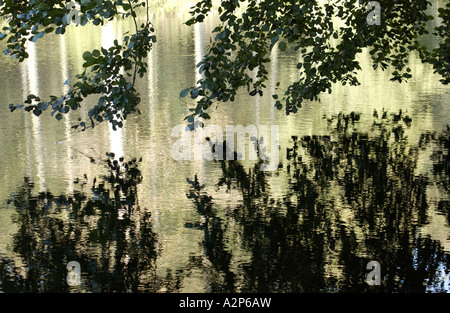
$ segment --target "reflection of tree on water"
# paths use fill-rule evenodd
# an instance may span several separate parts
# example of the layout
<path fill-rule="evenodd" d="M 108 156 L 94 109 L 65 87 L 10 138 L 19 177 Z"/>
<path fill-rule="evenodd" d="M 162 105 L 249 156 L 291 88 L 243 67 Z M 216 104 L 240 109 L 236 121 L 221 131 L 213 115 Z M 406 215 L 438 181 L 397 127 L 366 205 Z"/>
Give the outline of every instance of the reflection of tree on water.
<path fill-rule="evenodd" d="M 26 179 L 9 202 L 16 211 L 15 222 L 18 227 L 13 244 L 14 257 L 0 259 L 0 290 L 7 292 L 89 291 L 100 292 L 177 291 L 183 287 L 183 278 L 189 276 L 192 269 L 202 268 L 211 291 L 219 292 L 240 291 L 279 292 L 400 291 L 450 291 L 442 277 L 449 273 L 449 256 L 439 241 L 423 235 L 421 228 L 429 222 L 431 205 L 450 220 L 449 199 L 449 129 L 440 134 L 424 134 L 417 145 L 408 144 L 405 133 L 411 121 L 401 114 L 389 116 L 385 112 L 374 118 L 372 129 L 367 134 L 359 130 L 359 114 L 339 115 L 330 120 L 330 135 L 294 137 L 281 167 L 273 174 L 259 170 L 260 163 L 247 170 L 239 161 L 221 161 L 221 174 L 217 185 L 229 190 L 236 189 L 243 198 L 238 206 L 224 209 L 195 178 L 188 181 L 190 188 L 188 195 L 202 219 L 201 223 L 193 225 L 203 233 L 204 258 L 192 256 L 188 267 L 167 272 L 166 278 L 156 275 L 157 241 L 148 211 L 139 206 L 136 188 L 142 179 L 136 159 L 130 162 L 106 160 L 108 175 L 92 181 L 90 194 L 79 192 L 69 196 L 55 196 L 46 191 L 35 197 L 33 183 Z M 432 146 L 433 170 L 426 175 L 415 174 L 421 149 Z M 81 287 L 68 287 L 66 264 L 75 260 L 81 264 Z M 371 259 L 381 264 L 381 286 L 366 285 L 367 264 Z M 432 183 L 439 188 L 439 197 L 434 204 L 426 196 Z M 275 184 L 283 184 L 283 197 L 276 197 L 269 184 L 276 178 Z M 232 242 L 230 233 L 238 233 L 239 240 Z M 88 185 L 87 179 L 80 182 Z"/>
<path fill-rule="evenodd" d="M 437 145 L 437 149 L 433 152 L 432 158 L 435 162 L 433 167 L 434 173 L 438 178 L 438 184 L 441 189 L 448 192 L 450 189 L 450 131 L 450 126 L 447 126 L 447 129 L 440 135 L 436 139 Z M 450 201 L 447 199 L 439 201 L 438 206 L 438 210 L 447 216 L 447 222 L 450 226 Z"/>
<path fill-rule="evenodd" d="M 36 197 L 32 196 L 33 184 L 27 179 L 10 202 L 17 211 L 16 222 L 19 229 L 14 238 L 14 250 L 21 258 L 0 261 L 0 274 L 3 281 L 0 288 L 7 292 L 60 292 L 74 290 L 109 292 L 154 291 L 159 288 L 156 280 L 154 260 L 157 256 L 156 239 L 150 219 L 150 213 L 140 208 L 137 199 L 137 186 L 142 179 L 137 160 L 121 163 L 107 159 L 108 174 L 99 182 L 94 178 L 92 185 L 92 197 L 79 192 L 69 197 L 63 195 L 56 197 L 49 193 L 42 193 Z M 78 261 L 81 266 L 81 286 L 70 289 L 66 281 L 67 272 L 66 264 L 71 261 Z M 26 270 L 20 270 L 22 264 Z"/>
<path fill-rule="evenodd" d="M 217 275 L 213 275 L 210 280 L 211 287 L 214 292 L 230 292 L 234 291 L 234 274 L 230 269 L 230 264 L 232 256 L 231 251 L 226 250 L 226 244 L 224 236 L 225 230 L 221 219 L 214 210 L 210 197 L 204 194 L 202 190 L 204 186 L 200 186 L 196 175 L 194 181 L 187 180 L 191 185 L 191 189 L 188 197 L 194 201 L 198 212 L 204 219 L 202 225 L 198 226 L 204 231 L 204 239 L 203 246 L 207 257 L 212 264 Z"/>
<path fill-rule="evenodd" d="M 250 252 L 252 260 L 230 273 L 233 252 L 229 243 L 224 242 L 227 223 L 219 212 L 221 208 L 213 204 L 213 199 L 203 191 L 197 180 L 193 180 L 189 197 L 193 199 L 198 211 L 207 222 L 203 225 L 205 255 L 213 265 L 215 271 L 210 279 L 212 291 L 232 290 L 265 292 L 282 291 L 290 292 L 349 291 L 408 291 L 423 292 L 427 288 L 436 291 L 448 291 L 448 286 L 436 272 L 448 273 L 450 258 L 439 242 L 420 234 L 419 227 L 427 222 L 428 214 L 427 189 L 429 177 L 415 174 L 420 149 L 429 143 L 422 139 L 417 146 L 408 145 L 405 130 L 412 121 L 401 113 L 390 116 L 384 111 L 380 117 L 375 111 L 373 127 L 368 134 L 358 131 L 359 114 L 339 115 L 330 120 L 330 136 L 306 136 L 300 139 L 293 136 L 293 146 L 287 150 L 287 160 L 277 174 L 288 182 L 283 199 L 277 199 L 271 194 L 266 173 L 257 170 L 258 164 L 248 171 L 237 161 L 222 161 L 222 176 L 217 184 L 239 190 L 243 198 L 242 203 L 224 218 L 238 223 L 243 229 L 243 248 Z M 443 188 L 439 205 L 448 214 L 448 131 L 442 135 L 434 136 L 437 147 L 434 157 L 437 161 L 434 168 Z M 381 264 L 381 285 L 371 287 L 366 283 L 367 263 L 373 259 Z M 231 285 L 236 275 L 245 277 L 241 285 Z M 223 285 L 217 286 L 215 277 L 224 277 Z"/>

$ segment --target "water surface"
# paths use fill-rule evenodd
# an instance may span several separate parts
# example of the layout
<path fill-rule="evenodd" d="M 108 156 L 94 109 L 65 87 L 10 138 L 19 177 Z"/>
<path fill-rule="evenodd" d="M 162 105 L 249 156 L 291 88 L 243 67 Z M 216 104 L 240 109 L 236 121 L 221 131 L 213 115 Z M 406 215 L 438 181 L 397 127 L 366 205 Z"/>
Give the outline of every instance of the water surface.
<path fill-rule="evenodd" d="M 320 102 L 307 102 L 296 115 L 287 116 L 273 107 L 271 96 L 278 80 L 285 86 L 298 75 L 295 65 L 300 56 L 293 52 L 272 51 L 268 87 L 263 97 L 239 96 L 234 103 L 223 104 L 211 113 L 208 123 L 221 125 L 278 125 L 280 130 L 280 166 L 276 172 L 261 172 L 257 161 L 175 161 L 171 155 L 171 128 L 181 123 L 194 102 L 179 98 L 179 92 L 200 79 L 195 67 L 201 58 L 217 19 L 214 15 L 203 24 L 190 27 L 182 24 L 188 17 L 187 12 L 162 10 L 152 18 L 159 38 L 149 57 L 149 73 L 137 83 L 142 96 L 141 114 L 129 117 L 122 130 L 114 131 L 106 124 L 81 132 L 72 129 L 78 118 L 87 116 L 88 104 L 59 122 L 46 114 L 38 118 L 23 111 L 9 112 L 8 104 L 21 102 L 30 92 L 42 97 L 62 94 L 65 87 L 62 83 L 82 70 L 82 52 L 111 44 L 133 25 L 129 22 L 110 23 L 101 28 L 90 26 L 70 29 L 65 36 L 51 36 L 29 47 L 30 58 L 21 64 L 0 57 L 2 91 L 0 113 L 4 118 L 0 128 L 0 290 L 6 292 L 111 292 L 373 292 L 449 292 L 450 219 L 449 176 L 449 88 L 441 85 L 431 66 L 422 64 L 414 54 L 409 59 L 413 77 L 407 84 L 391 83 L 387 72 L 371 70 L 369 54 L 365 51 L 358 57 L 363 68 L 360 87 L 335 86 L 332 94 L 323 96 Z M 81 265 L 81 285 L 68 286 L 66 264 L 75 260 Z M 368 286 L 366 264 L 375 260 L 381 265 L 381 285 Z"/>

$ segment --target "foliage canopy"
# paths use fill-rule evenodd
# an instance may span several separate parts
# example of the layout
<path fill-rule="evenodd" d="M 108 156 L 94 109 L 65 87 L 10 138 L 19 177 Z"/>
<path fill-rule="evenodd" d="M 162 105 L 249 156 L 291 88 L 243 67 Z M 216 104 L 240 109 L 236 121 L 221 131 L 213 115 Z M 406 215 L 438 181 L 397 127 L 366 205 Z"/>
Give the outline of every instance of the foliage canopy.
<path fill-rule="evenodd" d="M 209 118 L 207 111 L 214 103 L 233 101 L 240 89 L 245 88 L 251 96 L 262 95 L 268 79 L 267 65 L 270 61 L 270 49 L 293 49 L 301 54 L 302 61 L 296 65 L 300 75 L 283 92 L 272 95 L 276 107 L 281 110 L 284 106 L 286 114 L 296 113 L 305 100 L 317 100 L 322 92 L 332 92 L 333 84 L 358 85 L 357 73 L 362 70 L 357 57 L 365 48 L 369 51 L 374 69 L 390 70 L 392 74 L 391 80 L 401 82 L 411 78 L 408 57 L 411 53 L 417 53 L 423 62 L 431 64 L 436 72 L 442 77 L 441 83 L 449 84 L 450 42 L 449 38 L 450 2 L 438 9 L 438 17 L 441 22 L 432 31 L 432 35 L 439 37 L 439 45 L 430 49 L 421 44 L 421 36 L 429 34 L 427 25 L 434 17 L 428 12 L 432 4 L 426 0 L 379 0 L 379 25 L 371 25 L 367 19 L 374 16 L 373 1 L 357 0 L 299 1 L 239 0 L 224 0 L 214 9 L 212 0 L 200 0 L 190 9 L 191 17 L 185 24 L 190 25 L 203 22 L 213 9 L 220 14 L 220 23 L 213 30 L 213 37 L 204 57 L 197 67 L 202 76 L 196 85 L 181 91 L 180 96 L 195 99 L 196 105 L 186 118 L 192 125 L 196 117 Z M 91 125 L 107 120 L 115 127 L 121 127 L 128 114 L 138 112 L 140 97 L 135 88 L 135 82 L 138 75 L 142 77 L 147 71 L 146 58 L 156 40 L 155 30 L 149 18 L 148 1 L 136 0 L 59 0 L 0 0 L 0 14 L 7 22 L 0 35 L 7 43 L 5 54 L 22 61 L 28 57 L 26 46 L 28 41 L 37 41 L 52 32 L 63 35 L 75 10 L 79 10 L 79 26 L 88 24 L 101 25 L 106 21 L 122 18 L 132 18 L 135 26 L 135 34 L 124 34 L 123 44 L 116 42 L 108 49 L 102 48 L 82 53 L 84 72 L 76 76 L 76 81 L 65 95 L 44 101 L 35 95 L 29 95 L 23 104 L 11 104 L 10 109 L 24 108 L 38 116 L 50 107 L 56 119 L 61 119 L 62 115 L 78 108 L 86 97 L 94 94 L 100 96 L 97 104 L 88 111 Z M 141 11 L 146 15 L 146 22 L 138 25 L 137 18 Z M 78 126 L 86 129 L 86 122 L 81 120 Z M 78 8 L 70 5 L 77 2 Z"/>

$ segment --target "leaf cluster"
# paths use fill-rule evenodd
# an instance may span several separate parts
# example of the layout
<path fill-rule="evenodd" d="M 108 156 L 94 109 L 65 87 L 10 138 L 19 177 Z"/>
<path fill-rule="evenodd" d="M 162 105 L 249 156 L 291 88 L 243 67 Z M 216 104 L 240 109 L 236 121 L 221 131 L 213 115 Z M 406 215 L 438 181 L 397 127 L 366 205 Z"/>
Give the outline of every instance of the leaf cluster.
<path fill-rule="evenodd" d="M 276 83 L 277 93 L 272 95 L 275 107 L 280 110 L 284 107 L 286 114 L 296 113 L 305 100 L 320 100 L 319 95 L 325 92 L 331 93 L 334 84 L 358 86 L 359 82 L 357 76 L 362 69 L 357 57 L 365 48 L 369 51 L 374 69 L 391 70 L 392 81 L 402 82 L 412 77 L 408 65 L 408 58 L 411 53 L 418 52 L 424 62 L 432 63 L 437 73 L 443 76 L 442 83 L 448 83 L 449 52 L 448 31 L 449 12 L 448 7 L 439 9 L 440 16 L 445 22 L 435 29 L 434 35 L 444 38 L 444 42 L 436 49 L 429 51 L 420 44 L 421 36 L 427 34 L 427 23 L 434 18 L 426 12 L 431 3 L 425 0 L 411 1 L 404 0 L 392 1 L 378 1 L 381 5 L 381 25 L 369 25 L 366 18 L 371 12 L 367 5 L 369 1 L 357 0 L 341 1 L 331 0 L 324 3 L 317 1 L 251 1 L 228 0 L 222 2 L 217 9 L 221 23 L 213 31 L 213 38 L 204 58 L 197 66 L 202 77 L 196 85 L 182 91 L 179 96 L 186 97 L 189 93 L 193 99 L 197 99 L 195 107 L 187 118 L 192 123 L 195 117 L 205 117 L 205 111 L 215 103 L 235 100 L 238 89 L 243 88 L 252 96 L 262 96 L 268 77 L 267 66 L 271 60 L 269 52 L 276 47 L 282 52 L 295 51 L 300 54 L 301 61 L 297 63 L 298 78 L 285 88 L 284 94 L 279 92 L 280 82 Z M 185 24 L 190 25 L 203 21 L 212 8 L 212 0 L 204 0 L 197 3 L 190 12 L 192 16 Z"/>
<path fill-rule="evenodd" d="M 140 97 L 135 87 L 136 76 L 142 77 L 147 71 L 146 59 L 156 39 L 153 27 L 149 19 L 138 27 L 136 9 L 147 5 L 146 2 L 135 0 L 121 1 L 82 0 L 77 2 L 80 8 L 80 25 L 84 27 L 88 22 L 97 25 L 102 25 L 106 21 L 119 17 L 126 18 L 131 17 L 135 25 L 135 34 L 125 33 L 122 43 L 115 40 L 113 45 L 107 49 L 103 47 L 89 51 L 85 51 L 82 56 L 84 61 L 83 65 L 84 71 L 76 76 L 76 81 L 69 89 L 67 93 L 61 96 L 50 96 L 48 100 L 43 100 L 35 95 L 29 95 L 23 104 L 10 104 L 11 111 L 22 108 L 39 116 L 46 110 L 51 108 L 51 115 L 60 120 L 66 114 L 81 107 L 81 103 L 90 95 L 98 95 L 98 103 L 88 111 L 91 127 L 105 120 L 109 121 L 114 129 L 122 127 L 124 121 L 129 114 L 140 111 L 136 108 L 140 102 Z M 4 53 L 22 61 L 27 58 L 26 45 L 27 41 L 37 41 L 46 34 L 53 31 L 57 34 L 64 34 L 66 28 L 70 23 L 68 18 L 76 7 L 67 5 L 72 1 L 32 0 L 33 1 L 0 1 L 0 14 L 6 18 L 8 23 L 3 29 L 7 34 L 0 35 L 0 39 L 7 39 L 7 46 Z M 79 119 L 79 124 L 72 126 L 84 130 L 88 127 L 86 122 Z M 69 80 L 64 84 L 70 84 Z"/>

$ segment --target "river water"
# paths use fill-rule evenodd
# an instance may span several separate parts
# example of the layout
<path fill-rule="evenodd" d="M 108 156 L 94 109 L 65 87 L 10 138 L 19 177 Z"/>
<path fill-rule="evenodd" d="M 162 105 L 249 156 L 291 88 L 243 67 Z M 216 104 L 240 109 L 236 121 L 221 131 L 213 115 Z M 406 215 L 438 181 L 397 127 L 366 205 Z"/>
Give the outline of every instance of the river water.
<path fill-rule="evenodd" d="M 159 39 L 148 57 L 149 71 L 137 84 L 142 97 L 141 114 L 130 116 L 122 129 L 115 131 L 106 123 L 83 132 L 71 128 L 79 117 L 87 117 L 89 102 L 59 122 L 45 113 L 39 118 L 21 110 L 10 113 L 8 103 L 20 103 L 30 93 L 44 97 L 64 94 L 64 81 L 82 71 L 82 52 L 109 46 L 127 30 L 132 31 L 131 21 L 109 23 L 102 27 L 72 27 L 64 36 L 49 35 L 28 47 L 30 56 L 22 64 L 0 57 L 1 76 L 0 175 L 0 292 L 318 292 L 449 292 L 450 238 L 449 149 L 450 89 L 440 83 L 431 66 L 424 64 L 413 54 L 409 60 L 413 78 L 402 84 L 389 82 L 389 73 L 371 70 L 369 54 L 365 51 L 358 57 L 363 69 L 359 77 L 362 86 L 354 87 L 335 85 L 332 94 L 323 95 L 320 101 L 306 102 L 297 114 L 287 116 L 273 107 L 272 97 L 278 80 L 284 87 L 298 75 L 295 65 L 301 57 L 293 51 L 272 50 L 268 87 L 262 97 L 240 94 L 234 103 L 223 104 L 209 112 L 212 118 L 206 123 L 224 128 L 228 125 L 278 125 L 279 132 L 279 162 L 277 171 L 261 172 L 258 161 L 174 160 L 171 147 L 178 138 L 172 136 L 172 129 L 183 122 L 194 100 L 179 98 L 180 91 L 195 84 L 200 77 L 194 66 L 200 61 L 218 19 L 214 14 L 203 23 L 190 27 L 182 24 L 189 18 L 186 10 L 165 8 L 157 11 L 152 18 Z M 72 261 L 79 266 L 79 281 L 69 283 L 67 264 Z M 380 271 L 367 278 L 373 267 L 366 267 L 373 260 Z M 435 45 L 435 38 L 425 38 L 426 44 Z"/>

